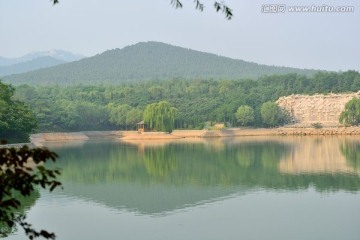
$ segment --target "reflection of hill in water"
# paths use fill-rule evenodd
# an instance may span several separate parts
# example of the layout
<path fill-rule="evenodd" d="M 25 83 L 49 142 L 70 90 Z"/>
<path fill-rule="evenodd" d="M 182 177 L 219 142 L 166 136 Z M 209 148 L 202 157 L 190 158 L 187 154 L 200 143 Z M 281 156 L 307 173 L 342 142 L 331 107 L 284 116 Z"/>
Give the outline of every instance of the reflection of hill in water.
<path fill-rule="evenodd" d="M 229 197 L 234 194 L 238 195 L 246 191 L 241 189 L 217 187 L 197 187 L 193 186 L 179 187 L 173 187 L 166 185 L 159 184 L 153 185 L 147 185 L 127 183 L 111 184 L 95 184 L 91 185 L 79 184 L 65 183 L 64 187 L 64 192 L 66 195 L 73 196 L 103 204 L 111 208 L 119 209 L 124 208 L 130 211 L 138 212 L 140 214 L 148 214 L 152 215 L 165 214 L 178 209 L 182 209 L 207 202 L 211 202 L 216 201 L 225 197 Z"/>
<path fill-rule="evenodd" d="M 123 207 L 144 213 L 161 213 L 206 201 L 210 201 L 237 193 L 244 193 L 250 189 L 263 188 L 285 190 L 306 189 L 310 186 L 314 186 L 317 191 L 334 191 L 339 190 L 360 191 L 360 176 L 357 169 L 347 161 L 356 151 L 355 138 L 324 138 L 290 137 L 270 138 L 248 137 L 245 138 L 231 138 L 218 140 L 204 140 L 192 142 L 176 141 L 158 146 L 148 145 L 142 141 L 141 145 L 106 141 L 96 142 L 89 141 L 73 147 L 68 145 L 64 148 L 58 145 L 51 148 L 60 154 L 61 158 L 57 164 L 63 170 L 62 178 L 65 183 L 65 194 L 76 196 L 93 200 L 115 208 Z"/>

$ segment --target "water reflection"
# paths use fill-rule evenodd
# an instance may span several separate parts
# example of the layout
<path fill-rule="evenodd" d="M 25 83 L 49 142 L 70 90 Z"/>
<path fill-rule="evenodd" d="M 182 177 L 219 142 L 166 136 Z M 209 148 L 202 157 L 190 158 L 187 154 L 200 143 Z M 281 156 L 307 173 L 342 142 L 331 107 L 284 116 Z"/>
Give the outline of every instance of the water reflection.
<path fill-rule="evenodd" d="M 356 224 L 359 220 L 359 209 L 358 205 L 360 193 L 359 155 L 360 137 L 247 137 L 245 138 L 199 139 L 168 141 L 135 142 L 95 141 L 70 142 L 47 145 L 62 156 L 55 166 L 63 169 L 62 180 L 65 190 L 51 193 L 41 192 L 42 196 L 28 215 L 29 221 L 40 227 L 56 232 L 60 239 L 223 239 L 343 239 L 358 239 L 359 229 Z M 24 235 L 13 235 L 9 239 L 25 239 Z"/>
<path fill-rule="evenodd" d="M 360 171 L 360 141 L 356 141 L 348 139 L 341 144 L 340 149 L 342 154 L 343 154 L 346 159 L 348 166 L 355 171 L 359 173 Z"/>
<path fill-rule="evenodd" d="M 354 160 L 347 160 L 350 158 L 355 158 L 357 147 L 360 143 L 358 138 L 350 137 L 326 137 L 300 137 L 293 139 L 283 139 L 284 143 L 291 144 L 291 153 L 285 156 L 281 161 L 279 165 L 280 171 L 285 173 L 294 174 L 314 173 L 333 174 L 339 173 L 340 174 L 356 174 L 360 175 L 360 170 L 350 163 Z"/>
<path fill-rule="evenodd" d="M 158 178 L 165 178 L 171 174 L 172 172 L 177 171 L 177 162 L 176 158 L 177 156 L 175 153 L 174 148 L 170 147 L 148 147 L 150 148 L 145 148 L 143 152 L 144 154 L 144 164 L 146 167 L 147 172 L 151 177 Z"/>
<path fill-rule="evenodd" d="M 29 195 L 31 196 L 26 197 L 22 196 L 19 192 L 14 192 L 14 198 L 18 199 L 20 202 L 20 208 L 16 210 L 12 210 L 12 212 L 16 217 L 21 216 L 23 216 L 35 203 L 40 196 L 39 192 L 36 190 Z M 6 223 L 2 222 L 0 222 L 0 237 L 5 237 L 18 231 L 18 226 L 9 227 Z"/>
<path fill-rule="evenodd" d="M 65 194 L 92 200 L 114 208 L 125 208 L 145 214 L 157 214 L 170 211 L 203 202 L 211 201 L 236 194 L 241 194 L 263 188 L 290 191 L 308 188 L 312 185 L 318 192 L 343 190 L 350 191 L 360 191 L 360 179 L 357 149 L 360 145 L 360 138 L 354 138 L 324 137 L 320 138 L 298 137 L 282 137 L 274 138 L 246 137 L 209 140 L 204 139 L 182 140 L 167 142 L 136 142 L 90 141 L 72 146 L 68 144 L 64 148 L 60 145 L 54 146 L 49 145 L 52 149 L 60 154 L 61 158 L 57 164 L 62 170 L 62 180 L 65 184 Z"/>

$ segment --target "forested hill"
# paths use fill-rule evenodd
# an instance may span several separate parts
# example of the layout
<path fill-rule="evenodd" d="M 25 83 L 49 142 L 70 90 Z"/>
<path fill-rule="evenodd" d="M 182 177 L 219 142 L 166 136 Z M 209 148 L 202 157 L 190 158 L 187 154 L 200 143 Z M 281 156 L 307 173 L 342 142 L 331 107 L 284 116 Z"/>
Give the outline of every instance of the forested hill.
<path fill-rule="evenodd" d="M 120 49 L 109 50 L 101 54 L 74 62 L 22 74 L 18 74 L 4 77 L 5 82 L 17 85 L 26 83 L 30 84 L 47 85 L 57 84 L 59 85 L 84 84 L 109 83 L 118 83 L 138 80 L 163 79 L 230 79 L 255 78 L 265 75 L 292 73 L 308 75 L 314 74 L 315 70 L 310 70 L 262 65 L 241 60 L 237 60 L 212 54 L 183 48 L 157 42 L 147 42 L 145 43 L 140 43 Z"/>

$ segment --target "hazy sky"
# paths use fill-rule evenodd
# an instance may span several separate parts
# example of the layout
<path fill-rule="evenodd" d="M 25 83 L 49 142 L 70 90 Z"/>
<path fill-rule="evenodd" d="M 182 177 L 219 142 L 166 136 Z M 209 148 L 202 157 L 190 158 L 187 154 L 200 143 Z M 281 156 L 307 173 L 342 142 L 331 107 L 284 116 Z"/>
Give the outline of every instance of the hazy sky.
<path fill-rule="evenodd" d="M 215 12 L 212 6 L 214 0 L 202 0 L 206 7 L 203 13 L 194 8 L 193 0 L 183 0 L 184 8 L 178 11 L 172 7 L 169 0 L 60 0 L 59 5 L 53 6 L 50 0 L 0 0 L 0 57 L 18 57 L 33 51 L 39 51 L 53 49 L 61 49 L 90 56 L 97 54 L 109 49 L 120 48 L 144 41 L 158 41 L 193 49 L 264 64 L 331 70 L 346 70 L 351 69 L 360 70 L 360 1 L 356 0 L 281 0 L 224 0 L 233 10 L 235 17 L 229 21 L 221 14 Z M 355 10 L 351 13 L 307 12 L 297 13 L 289 12 L 288 7 L 293 6 L 354 6 Z M 286 4 L 286 10 L 282 13 L 262 13 L 262 5 L 269 4 Z"/>

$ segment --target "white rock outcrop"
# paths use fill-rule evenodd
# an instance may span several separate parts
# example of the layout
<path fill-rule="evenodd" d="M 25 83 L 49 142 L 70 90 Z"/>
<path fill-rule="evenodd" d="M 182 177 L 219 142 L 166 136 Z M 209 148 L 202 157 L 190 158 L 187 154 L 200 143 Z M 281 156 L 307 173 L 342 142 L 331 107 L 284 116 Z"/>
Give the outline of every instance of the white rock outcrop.
<path fill-rule="evenodd" d="M 360 91 L 356 93 L 344 94 L 335 94 L 331 93 L 326 95 L 321 94 L 309 95 L 302 95 L 294 94 L 289 96 L 281 97 L 277 100 L 277 103 L 281 109 L 285 110 L 289 115 L 291 119 L 291 123 L 295 125 L 307 127 L 314 123 L 320 123 L 324 126 L 339 126 L 340 124 L 338 119 L 341 113 L 345 108 L 345 104 L 353 98 L 360 98 Z"/>

